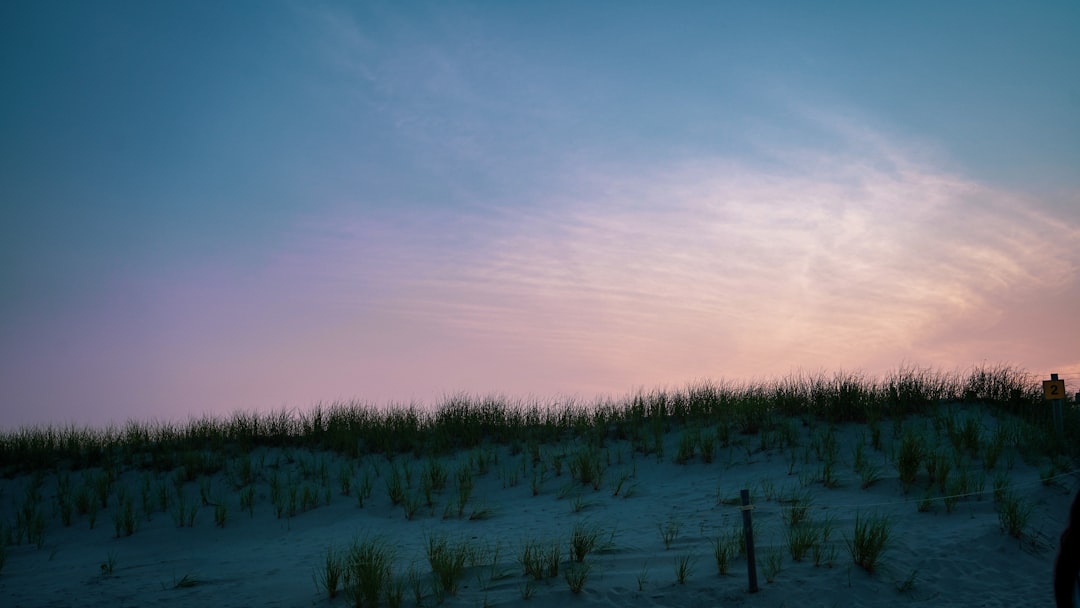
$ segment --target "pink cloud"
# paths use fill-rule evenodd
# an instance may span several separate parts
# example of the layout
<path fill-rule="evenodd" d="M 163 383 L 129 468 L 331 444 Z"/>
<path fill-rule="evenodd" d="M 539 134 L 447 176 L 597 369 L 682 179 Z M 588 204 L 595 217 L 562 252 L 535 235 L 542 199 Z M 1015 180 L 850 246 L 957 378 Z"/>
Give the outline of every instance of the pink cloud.
<path fill-rule="evenodd" d="M 1078 294 L 1078 255 L 1071 249 L 1047 244 L 1075 242 L 1080 229 L 1050 216 L 1022 196 L 916 164 L 893 148 L 871 158 L 819 158 L 810 172 L 770 173 L 716 159 L 634 173 L 583 171 L 573 193 L 554 197 L 545 205 L 472 219 L 468 231 L 492 236 L 467 248 L 414 248 L 413 244 L 444 229 L 444 217 L 400 227 L 384 254 L 396 263 L 395 296 L 384 304 L 405 322 L 423 320 L 470 346 L 465 356 L 507 364 L 502 348 L 529 354 L 530 373 L 492 375 L 490 383 L 512 389 L 546 392 L 588 390 L 619 392 L 632 385 L 679 382 L 706 376 L 750 376 L 785 372 L 794 367 L 859 367 L 883 370 L 905 360 L 948 366 L 1000 359 L 1038 368 L 1067 363 L 1066 349 L 1042 346 L 1019 317 L 1038 298 L 1046 320 L 1075 337 L 1077 330 L 1067 302 Z M 533 360 L 578 363 L 589 375 L 569 373 L 550 385 L 528 379 L 545 376 Z M 441 381 L 454 388 L 454 375 Z"/>
<path fill-rule="evenodd" d="M 116 300 L 88 308 L 77 322 L 59 323 L 23 342 L 38 344 L 5 371 L 6 402 L 29 404 L 7 420 L 118 420 L 310 405 L 316 402 L 355 398 L 372 403 L 432 402 L 457 391 L 539 397 L 621 395 L 640 387 L 677 386 L 703 378 L 745 379 L 787 374 L 794 369 L 860 369 L 880 374 L 905 361 L 945 368 L 1008 361 L 1038 372 L 1080 377 L 1078 308 L 1080 281 L 1079 227 L 1024 196 L 917 163 L 905 152 L 872 139 L 853 156 L 842 152 L 773 172 L 720 159 L 631 168 L 584 166 L 526 208 L 489 208 L 485 213 L 373 214 L 311 217 L 257 271 L 220 264 L 116 286 Z"/>

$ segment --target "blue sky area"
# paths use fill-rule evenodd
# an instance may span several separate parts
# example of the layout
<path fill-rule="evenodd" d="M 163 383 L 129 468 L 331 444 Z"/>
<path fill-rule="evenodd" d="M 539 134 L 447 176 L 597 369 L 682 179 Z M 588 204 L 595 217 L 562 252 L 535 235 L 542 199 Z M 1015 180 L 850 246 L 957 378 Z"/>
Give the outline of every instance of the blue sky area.
<path fill-rule="evenodd" d="M 803 370 L 861 369 L 878 375 L 905 363 L 950 369 L 1006 361 L 1040 374 L 1058 371 L 1080 391 L 1080 171 L 1080 6 L 1075 2 L 59 2 L 15 0 L 0 5 L 0 202 L 0 426 L 69 421 L 92 423 L 288 407 L 352 398 L 376 404 L 431 403 L 456 392 L 542 398 L 611 396 L 710 378 L 748 379 Z"/>

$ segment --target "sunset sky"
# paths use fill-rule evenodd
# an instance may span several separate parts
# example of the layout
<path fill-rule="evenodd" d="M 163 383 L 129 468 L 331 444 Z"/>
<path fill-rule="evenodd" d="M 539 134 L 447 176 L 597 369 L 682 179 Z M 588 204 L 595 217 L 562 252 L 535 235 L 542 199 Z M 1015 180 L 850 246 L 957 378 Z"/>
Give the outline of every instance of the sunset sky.
<path fill-rule="evenodd" d="M 92 424 L 288 408 L 353 399 L 377 405 L 433 403 L 458 392 L 542 399 L 620 397 L 638 389 L 677 388 L 705 378 L 743 380 L 838 368 L 878 375 L 905 364 L 952 369 L 1005 361 L 1042 375 L 1059 371 L 1080 392 L 1080 3 L 1062 2 L 144 2 L 12 0 L 0 3 L 0 428 L 44 422 Z"/>

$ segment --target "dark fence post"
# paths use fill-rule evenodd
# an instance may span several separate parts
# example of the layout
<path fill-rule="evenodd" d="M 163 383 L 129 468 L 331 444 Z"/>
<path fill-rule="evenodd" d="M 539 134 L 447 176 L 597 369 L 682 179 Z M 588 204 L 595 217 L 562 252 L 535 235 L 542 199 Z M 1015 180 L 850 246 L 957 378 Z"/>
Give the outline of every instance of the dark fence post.
<path fill-rule="evenodd" d="M 753 537 L 752 519 L 749 490 L 744 488 L 741 492 L 742 511 L 747 558 L 747 564 L 749 584 L 749 593 L 755 593 L 759 590 L 757 581 L 755 551 Z"/>

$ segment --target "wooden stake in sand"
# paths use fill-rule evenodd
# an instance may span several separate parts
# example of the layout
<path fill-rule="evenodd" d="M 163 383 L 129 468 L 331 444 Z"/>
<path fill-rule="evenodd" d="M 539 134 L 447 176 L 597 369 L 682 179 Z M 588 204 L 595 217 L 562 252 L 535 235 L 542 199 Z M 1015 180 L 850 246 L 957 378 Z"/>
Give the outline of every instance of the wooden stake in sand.
<path fill-rule="evenodd" d="M 758 591 L 758 587 L 756 571 L 756 563 L 753 536 L 752 519 L 749 490 L 744 488 L 740 493 L 741 498 L 745 540 L 747 557 L 747 562 L 749 585 L 749 592 L 754 593 Z"/>

